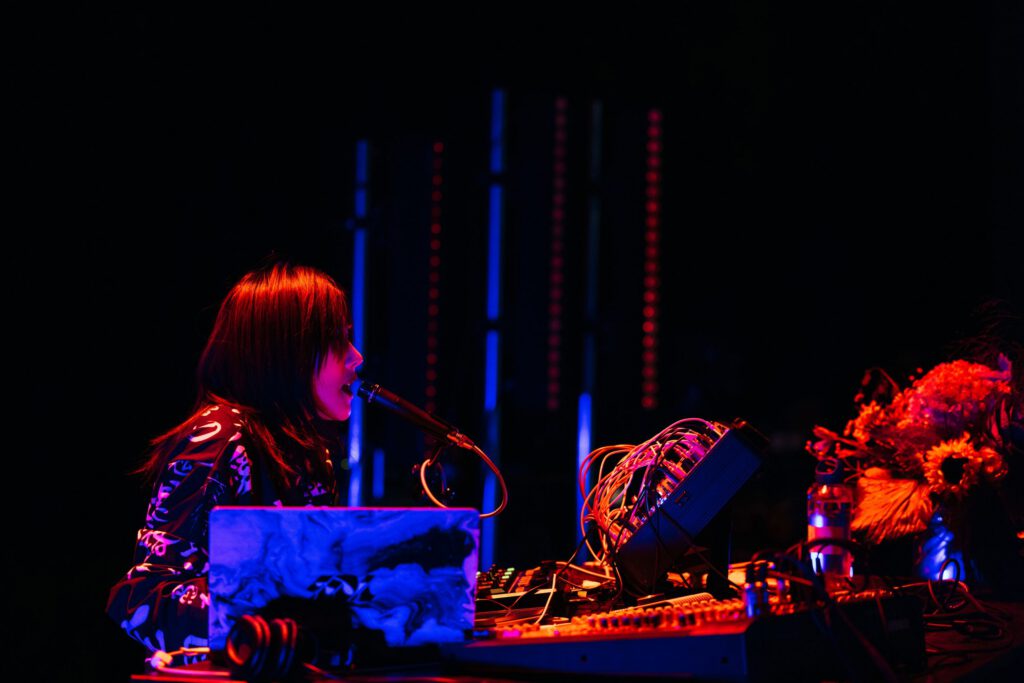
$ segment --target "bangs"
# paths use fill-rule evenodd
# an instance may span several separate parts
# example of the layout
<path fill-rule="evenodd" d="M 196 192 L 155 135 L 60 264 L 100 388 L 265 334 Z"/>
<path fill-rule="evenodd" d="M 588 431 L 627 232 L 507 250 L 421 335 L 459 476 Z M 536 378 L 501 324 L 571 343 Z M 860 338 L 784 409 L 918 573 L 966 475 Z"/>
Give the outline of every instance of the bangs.
<path fill-rule="evenodd" d="M 340 356 L 347 351 L 349 343 L 349 309 L 344 292 L 330 276 L 311 268 L 279 263 L 270 268 L 249 274 L 232 291 L 223 304 L 200 366 L 200 381 L 205 390 L 268 414 L 278 414 L 293 422 L 312 412 L 314 406 L 310 379 L 330 349 Z"/>
<path fill-rule="evenodd" d="M 342 290 L 332 283 L 323 283 L 322 291 L 318 292 L 317 301 L 313 306 L 313 317 L 319 324 L 319 344 L 321 352 L 331 348 L 338 353 L 345 351 L 349 346 L 351 327 L 347 302 Z"/>

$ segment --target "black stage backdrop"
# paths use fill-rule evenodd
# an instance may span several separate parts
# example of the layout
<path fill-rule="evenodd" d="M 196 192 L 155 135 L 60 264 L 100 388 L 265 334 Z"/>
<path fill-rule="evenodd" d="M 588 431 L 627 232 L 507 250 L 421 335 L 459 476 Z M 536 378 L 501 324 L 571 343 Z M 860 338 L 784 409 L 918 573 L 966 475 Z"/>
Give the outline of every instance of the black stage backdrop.
<path fill-rule="evenodd" d="M 74 9 L 21 23 L 10 98 L 13 177 L 7 224 L 9 362 L 19 380 L 11 398 L 8 562 L 17 577 L 8 618 L 22 657 L 9 664 L 55 680 L 122 680 L 142 666 L 141 652 L 102 614 L 108 587 L 127 568 L 147 494 L 129 474 L 150 439 L 183 417 L 192 402 L 193 369 L 219 300 L 234 280 L 272 252 L 324 268 L 350 286 L 356 142 L 370 144 L 369 305 L 365 375 L 419 403 L 425 400 L 430 184 L 434 143 L 444 143 L 436 410 L 482 442 L 488 167 L 492 92 L 503 88 L 507 103 L 500 457 L 512 500 L 500 519 L 495 561 L 518 567 L 570 556 L 575 543 L 576 394 L 581 384 L 583 335 L 592 330 L 596 341 L 593 446 L 639 442 L 681 417 L 745 418 L 771 439 L 766 471 L 738 497 L 734 512 L 733 556 L 790 544 L 803 534 L 803 498 L 812 466 L 802 447 L 814 424 L 845 425 L 863 370 L 880 365 L 899 378 L 950 357 L 959 343 L 999 322 L 998 333 L 1020 342 L 1023 112 L 1020 11 L 1015 2 L 996 0 L 952 9 L 879 3 L 770 9 L 755 3 L 685 5 L 669 18 L 651 9 L 567 17 L 521 8 L 443 16 L 351 10 L 328 16 L 259 3 L 240 10 Z M 663 133 L 657 409 L 640 408 L 645 134 L 650 110 L 661 112 Z M 560 100 L 566 115 L 565 281 L 559 407 L 546 408 L 554 114 Z M 414 428 L 368 413 L 368 448 L 383 448 L 389 460 L 382 504 L 421 504 L 408 471 L 424 448 Z M 590 189 L 602 201 L 597 320 L 584 321 L 586 220 Z M 482 464 L 454 453 L 449 467 L 462 501 L 474 505 Z M 602 174 L 596 184 L 587 179 L 594 103 L 601 103 Z"/>

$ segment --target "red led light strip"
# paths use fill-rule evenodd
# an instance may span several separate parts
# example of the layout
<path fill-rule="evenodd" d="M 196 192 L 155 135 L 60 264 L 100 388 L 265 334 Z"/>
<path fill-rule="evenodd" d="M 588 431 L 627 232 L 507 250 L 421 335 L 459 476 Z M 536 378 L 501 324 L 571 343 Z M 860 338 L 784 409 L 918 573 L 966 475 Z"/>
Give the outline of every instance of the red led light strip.
<path fill-rule="evenodd" d="M 547 350 L 547 409 L 552 412 L 558 410 L 560 402 L 561 378 L 561 339 L 563 318 L 564 248 L 565 200 L 566 177 L 567 99 L 559 96 L 555 102 L 553 165 L 553 180 L 549 277 L 548 333 Z"/>
<path fill-rule="evenodd" d="M 659 250 L 661 223 L 660 219 L 662 130 L 662 118 L 660 110 L 652 109 L 648 114 L 646 151 L 645 196 L 645 230 L 642 332 L 642 381 L 641 404 L 644 409 L 651 410 L 658 406 L 658 326 L 660 275 Z"/>
<path fill-rule="evenodd" d="M 434 412 L 436 408 L 437 387 L 439 295 L 441 255 L 440 255 L 442 230 L 441 209 L 443 178 L 442 171 L 444 146 L 442 142 L 438 141 L 433 144 L 432 156 L 431 199 L 428 274 L 428 291 L 426 343 L 425 403 L 424 407 L 427 412 Z"/>

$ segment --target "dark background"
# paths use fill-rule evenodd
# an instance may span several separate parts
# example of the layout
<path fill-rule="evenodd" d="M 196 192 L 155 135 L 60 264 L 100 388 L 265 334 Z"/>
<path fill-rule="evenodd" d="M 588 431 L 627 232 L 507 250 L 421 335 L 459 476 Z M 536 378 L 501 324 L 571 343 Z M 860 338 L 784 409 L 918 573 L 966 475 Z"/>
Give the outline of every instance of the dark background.
<path fill-rule="evenodd" d="M 482 437 L 484 304 L 490 96 L 500 86 L 508 96 L 501 459 L 512 502 L 500 518 L 497 562 L 521 567 L 570 556 L 574 545 L 575 395 L 580 385 L 589 114 L 596 100 L 604 110 L 601 249 L 593 446 L 638 442 L 681 417 L 746 418 L 769 438 L 766 467 L 734 504 L 733 555 L 789 544 L 803 534 L 803 498 L 812 470 L 803 446 L 814 424 L 843 427 L 864 369 L 879 365 L 898 378 L 951 357 L 961 342 L 992 327 L 1009 340 L 1021 340 L 1024 123 L 1020 8 L 1008 0 L 952 8 L 882 4 L 767 8 L 758 3 L 684 5 L 670 18 L 649 9 L 574 17 L 523 9 L 448 15 L 347 9 L 332 16 L 257 2 L 244 10 L 72 9 L 20 23 L 10 85 L 12 194 L 8 216 L 8 359 L 18 383 L 8 485 L 12 533 L 7 559 L 17 577 L 10 614 L 25 666 L 56 680 L 122 680 L 142 666 L 142 652 L 102 613 L 108 588 L 127 567 L 148 494 L 129 473 L 154 435 L 176 424 L 192 403 L 194 366 L 219 301 L 236 279 L 273 251 L 325 269 L 349 286 L 355 142 L 371 144 L 370 315 L 364 375 L 422 403 L 430 146 L 446 143 L 437 412 L 472 436 Z M 653 107 L 665 118 L 658 409 L 640 409 L 640 321 L 644 120 Z M 568 102 L 567 274 L 562 405 L 553 413 L 544 406 L 553 104 L 559 96 Z M 370 412 L 367 448 L 384 447 L 389 462 L 385 504 L 420 504 L 407 471 L 423 449 L 415 429 Z M 482 464 L 454 453 L 449 465 L 462 500 L 474 504 Z"/>

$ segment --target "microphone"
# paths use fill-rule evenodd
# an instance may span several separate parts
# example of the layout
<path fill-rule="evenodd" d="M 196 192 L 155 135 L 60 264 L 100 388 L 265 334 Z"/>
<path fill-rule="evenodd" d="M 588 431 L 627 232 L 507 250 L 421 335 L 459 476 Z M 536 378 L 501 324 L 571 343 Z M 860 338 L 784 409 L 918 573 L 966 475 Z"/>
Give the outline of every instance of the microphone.
<path fill-rule="evenodd" d="M 378 384 L 368 384 L 361 382 L 357 390 L 357 395 L 371 404 L 379 405 L 400 417 L 412 423 L 425 432 L 443 441 L 447 441 L 462 448 L 471 449 L 475 446 L 474 442 L 466 436 L 459 432 L 457 428 L 382 387 Z"/>

